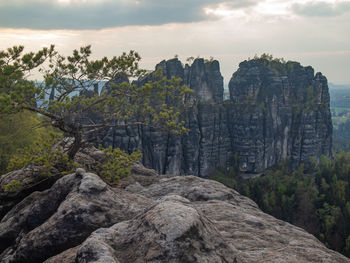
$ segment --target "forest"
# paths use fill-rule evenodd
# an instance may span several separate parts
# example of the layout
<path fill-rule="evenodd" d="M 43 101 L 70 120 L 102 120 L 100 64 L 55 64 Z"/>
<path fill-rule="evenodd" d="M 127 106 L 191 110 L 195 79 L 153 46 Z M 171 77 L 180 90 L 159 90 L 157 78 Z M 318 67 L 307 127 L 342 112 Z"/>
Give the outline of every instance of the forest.
<path fill-rule="evenodd" d="M 318 165 L 316 160 L 311 160 L 311 165 L 306 169 L 302 163 L 296 170 L 291 170 L 287 162 L 283 162 L 277 165 L 272 168 L 259 178 L 246 180 L 241 177 L 237 167 L 233 167 L 226 171 L 220 167 L 211 177 L 213 179 L 223 183 L 255 201 L 263 211 L 285 221 L 289 222 L 306 230 L 310 233 L 314 235 L 327 246 L 332 249 L 336 250 L 349 257 L 350 253 L 350 214 L 350 153 L 341 152 L 337 154 L 333 160 L 322 156 Z"/>

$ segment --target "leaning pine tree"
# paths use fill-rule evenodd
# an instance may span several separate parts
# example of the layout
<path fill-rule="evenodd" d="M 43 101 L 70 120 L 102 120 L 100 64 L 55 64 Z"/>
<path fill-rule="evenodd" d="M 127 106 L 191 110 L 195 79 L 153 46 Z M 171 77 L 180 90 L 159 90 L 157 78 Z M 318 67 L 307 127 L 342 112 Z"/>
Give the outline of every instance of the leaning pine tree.
<path fill-rule="evenodd" d="M 57 128 L 67 136 L 72 137 L 72 142 L 67 150 L 68 159 L 73 160 L 76 154 L 90 138 L 94 138 L 111 127 L 122 127 L 140 125 L 148 126 L 172 132 L 178 134 L 186 131 L 180 113 L 184 106 L 186 94 L 190 92 L 189 88 L 181 84 L 183 80 L 175 78 L 169 79 L 162 76 L 161 71 L 148 78 L 153 80 L 141 85 L 136 82 L 129 83 L 129 80 L 137 79 L 146 75 L 146 71 L 139 69 L 140 56 L 135 52 L 124 53 L 118 57 L 98 59 L 94 60 L 90 58 L 91 52 L 91 46 L 82 47 L 78 50 L 74 50 L 72 55 L 65 57 L 56 52 L 53 46 L 43 49 L 38 52 L 23 53 L 24 47 L 18 46 L 0 52 L 0 115 L 14 114 L 23 111 L 30 111 L 46 117 L 53 127 Z M 37 71 L 41 76 L 42 82 L 35 82 L 28 79 L 33 71 Z M 92 92 L 98 85 L 100 89 L 109 92 Z"/>

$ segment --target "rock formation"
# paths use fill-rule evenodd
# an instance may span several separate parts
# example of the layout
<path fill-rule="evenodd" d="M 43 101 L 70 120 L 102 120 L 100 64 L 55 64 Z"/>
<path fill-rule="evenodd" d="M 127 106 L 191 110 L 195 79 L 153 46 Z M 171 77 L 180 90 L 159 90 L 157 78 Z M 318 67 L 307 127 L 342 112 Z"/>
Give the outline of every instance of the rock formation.
<path fill-rule="evenodd" d="M 31 165 L 22 169 L 10 172 L 4 176 L 0 176 L 0 218 L 1 218 L 18 203 L 33 192 L 38 191 L 42 191 L 51 187 L 62 175 L 57 169 L 51 168 L 50 172 L 51 176 L 47 176 L 47 171 L 40 166 L 35 165 Z M 101 161 L 105 160 L 105 156 L 104 152 L 97 149 L 91 145 L 89 145 L 80 150 L 75 156 L 75 160 L 79 165 L 79 166 L 91 171 L 97 172 L 100 168 Z M 64 138 L 58 145 L 65 148 L 69 147 L 71 140 L 68 138 Z M 4 191 L 5 186 L 15 182 L 19 183 L 21 187 L 12 187 L 11 191 Z"/>
<path fill-rule="evenodd" d="M 303 162 L 307 162 L 311 156 L 317 159 L 322 155 L 332 156 L 332 125 L 329 104 L 330 99 L 328 90 L 327 79 L 320 73 L 315 74 L 312 67 L 303 67 L 297 62 L 278 63 L 268 62 L 264 60 L 254 60 L 241 63 L 237 72 L 233 76 L 229 84 L 230 94 L 230 99 L 233 104 L 229 127 L 230 131 L 235 135 L 232 143 L 235 148 L 234 152 L 239 152 L 242 168 L 248 171 L 261 171 L 284 159 L 289 159 L 294 168 Z"/>
<path fill-rule="evenodd" d="M 2 218 L 0 224 L 0 263 L 16 262 L 77 263 L 97 262 L 112 263 L 149 262 L 153 263 L 170 262 L 176 263 L 191 262 L 231 262 L 243 263 L 256 262 L 317 262 L 348 263 L 350 259 L 328 249 L 314 237 L 303 230 L 263 213 L 254 202 L 217 182 L 192 176 L 160 176 L 153 171 L 136 164 L 133 168 L 132 175 L 122 180 L 119 188 L 113 188 L 107 185 L 96 175 L 79 168 L 75 173 L 64 176 L 45 190 L 35 191 L 11 208 Z M 8 173 L 3 178 L 11 177 Z"/>
<path fill-rule="evenodd" d="M 311 156 L 319 159 L 321 155 L 332 156 L 332 128 L 327 80 L 321 73 L 314 74 L 314 70 L 310 67 L 304 67 L 295 62 L 286 62 L 257 59 L 243 62 L 239 65 L 239 69 L 233 75 L 229 85 L 230 95 L 230 101 L 223 101 L 223 82 L 218 61 L 206 61 L 202 59 L 196 59 L 191 66 L 187 65 L 184 68 L 178 58 L 166 61 L 162 61 L 156 68 L 161 68 L 164 75 L 169 78 L 173 76 L 182 78 L 184 84 L 188 85 L 194 92 L 189 101 L 192 106 L 185 116 L 186 127 L 190 129 L 189 133 L 182 136 L 175 136 L 143 127 L 122 129 L 110 129 L 108 133 L 101 141 L 105 146 L 118 147 L 129 152 L 142 148 L 143 156 L 143 162 L 146 166 L 154 169 L 163 174 L 190 174 L 206 177 L 219 165 L 226 167 L 233 166 L 238 159 L 241 170 L 250 173 L 260 173 L 275 164 L 283 160 L 289 160 L 292 167 L 296 167 L 300 164 L 308 161 Z M 148 79 L 140 80 L 141 84 Z"/>

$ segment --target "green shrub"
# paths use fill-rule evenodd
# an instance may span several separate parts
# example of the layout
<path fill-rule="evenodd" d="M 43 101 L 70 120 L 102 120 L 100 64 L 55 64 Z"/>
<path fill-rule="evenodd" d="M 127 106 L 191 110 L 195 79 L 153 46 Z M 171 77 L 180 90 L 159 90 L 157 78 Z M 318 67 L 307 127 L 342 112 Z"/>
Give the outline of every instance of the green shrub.
<path fill-rule="evenodd" d="M 15 180 L 11 181 L 11 182 L 7 184 L 2 186 L 3 190 L 6 192 L 16 192 L 22 188 L 23 184 L 23 183 L 17 180 Z"/>
<path fill-rule="evenodd" d="M 111 185 L 118 185 L 120 179 L 129 176 L 131 172 L 130 166 L 136 162 L 141 160 L 141 151 L 134 152 L 129 155 L 120 149 L 118 148 L 112 149 L 112 146 L 106 149 L 102 149 L 107 155 L 107 161 L 102 165 L 102 169 L 101 174 L 105 182 Z"/>
<path fill-rule="evenodd" d="M 50 175 L 52 169 L 56 169 L 60 172 L 64 174 L 74 171 L 77 166 L 74 162 L 69 160 L 68 155 L 64 151 L 63 147 L 54 146 L 62 137 L 61 135 L 53 132 L 50 132 L 42 137 L 41 140 L 36 142 L 32 145 L 18 150 L 16 154 L 10 159 L 9 164 L 7 168 L 8 171 L 16 170 L 29 165 L 34 165 L 43 167 L 42 174 L 46 176 Z"/>
<path fill-rule="evenodd" d="M 40 117 L 33 113 L 26 111 L 7 116 L 5 115 L 0 115 L 0 174 L 4 174 L 8 171 L 8 167 L 10 160 L 17 154 L 19 149 L 31 147 L 42 140 L 49 132 L 54 132 L 54 128 L 46 126 L 46 120 Z"/>

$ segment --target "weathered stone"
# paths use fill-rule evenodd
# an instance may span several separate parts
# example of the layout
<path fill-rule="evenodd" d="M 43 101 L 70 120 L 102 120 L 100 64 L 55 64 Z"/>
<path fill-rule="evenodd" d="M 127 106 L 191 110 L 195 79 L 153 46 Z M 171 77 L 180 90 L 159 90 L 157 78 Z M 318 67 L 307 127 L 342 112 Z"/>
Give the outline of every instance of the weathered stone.
<path fill-rule="evenodd" d="M 144 189 L 140 183 L 136 182 L 136 183 L 130 185 L 125 188 L 125 190 L 133 193 L 137 193 L 142 191 Z"/>
<path fill-rule="evenodd" d="M 61 176 L 53 168 L 52 172 L 52 176 L 47 177 L 47 172 L 44 174 L 43 167 L 31 165 L 27 167 L 19 170 L 10 172 L 4 175 L 0 176 L 0 219 L 14 206 L 27 196 L 36 191 L 41 191 L 51 187 L 54 183 Z M 9 190 L 6 188 L 10 185 L 14 185 L 17 183 L 17 187 L 14 187 Z"/>
<path fill-rule="evenodd" d="M 60 179 L 48 190 L 41 192 L 34 192 L 13 208 L 2 220 L 0 224 L 0 242 L 2 251 L 4 250 L 0 257 L 3 262 L 15 262 L 19 261 L 30 262 L 40 262 L 65 250 L 78 245 L 88 237 L 91 232 L 101 227 L 107 227 L 119 222 L 130 219 L 146 207 L 153 202 L 147 199 L 132 195 L 125 191 L 108 187 L 96 174 L 85 173 L 82 177 L 75 174 L 67 175 Z"/>
<path fill-rule="evenodd" d="M 77 246 L 66 250 L 63 252 L 48 259 L 43 262 L 45 263 L 75 263 L 75 260 L 77 252 L 80 247 L 81 246 Z"/>
<path fill-rule="evenodd" d="M 289 160 L 292 167 L 296 167 L 301 163 L 307 163 L 310 157 L 319 159 L 321 155 L 332 157 L 332 126 L 329 108 L 329 97 L 327 80 L 320 72 L 315 75 L 312 67 L 303 67 L 297 62 L 280 63 L 276 69 L 266 61 L 260 60 L 254 60 L 242 62 L 238 70 L 233 75 L 229 84 L 230 94 L 230 101 L 223 102 L 223 79 L 220 73 L 219 63 L 215 61 L 205 61 L 201 59 L 196 59 L 191 66 L 187 65 L 183 67 L 178 59 L 162 61 L 156 68 L 161 68 L 165 76 L 169 78 L 173 76 L 183 78 L 183 84 L 188 85 L 195 92 L 186 99 L 191 106 L 189 111 L 185 115 L 185 125 L 191 132 L 182 136 L 175 136 L 150 129 L 141 127 L 122 129 L 110 129 L 108 133 L 102 140 L 104 146 L 118 147 L 130 153 L 137 150 L 141 149 L 143 153 L 143 164 L 163 174 L 190 174 L 205 177 L 215 170 L 217 166 L 229 167 L 234 165 L 238 159 L 241 170 L 250 173 L 261 173 L 266 169 L 283 160 Z M 139 85 L 152 79 L 148 77 L 139 81 Z"/>
<path fill-rule="evenodd" d="M 217 182 L 192 176 L 159 176 L 137 164 L 137 173 L 121 180 L 121 185 L 127 189 L 136 184 L 140 187 L 136 195 L 119 188 L 110 188 L 96 175 L 78 170 L 78 174 L 67 175 L 58 180 L 51 188 L 41 192 L 34 192 L 10 210 L 0 223 L 0 242 L 3 251 L 0 255 L 0 262 L 47 262 L 45 263 L 102 262 L 126 263 L 133 262 L 143 263 L 184 262 L 240 262 L 244 263 L 257 262 L 286 262 L 290 263 L 309 262 L 349 263 L 350 259 L 328 249 L 314 237 L 303 230 L 263 213 L 252 200 L 245 197 Z"/>
<path fill-rule="evenodd" d="M 108 229 L 100 229 L 93 233 L 83 244 L 79 250 L 77 256 L 77 262 L 170 262 L 236 262 L 236 250 L 225 242 L 213 223 L 200 212 L 190 205 L 189 201 L 178 196 L 169 196 L 160 200 L 143 214 L 131 220 L 117 224 Z"/>
<path fill-rule="evenodd" d="M 302 67 L 299 63 L 293 62 L 275 65 L 259 59 L 240 63 L 238 71 L 234 73 L 229 84 L 231 104 L 228 116 L 230 133 L 235 135 L 233 142 L 234 152 L 237 152 L 240 158 L 240 165 L 243 170 L 250 172 L 259 172 L 285 159 L 290 160 L 292 167 L 296 167 L 301 163 L 308 163 L 310 156 L 319 159 L 321 155 L 332 157 L 332 125 L 329 107 L 329 94 L 327 80 L 320 72 L 315 75 L 312 67 Z"/>
<path fill-rule="evenodd" d="M 53 167 L 48 171 L 45 167 L 33 165 L 26 166 L 27 167 L 14 171 L 8 173 L 4 175 L 0 176 L 0 219 L 14 206 L 30 194 L 36 191 L 42 191 L 51 187 L 58 179 L 62 177 L 62 173 L 57 169 Z M 75 155 L 75 160 L 80 166 L 88 170 L 96 172 L 101 169 L 101 163 L 105 162 L 106 156 L 103 151 L 99 150 L 91 145 L 87 145 Z M 72 138 L 65 138 L 53 147 L 55 148 L 60 147 L 67 149 L 72 141 Z M 76 172 L 80 177 L 86 172 L 81 168 Z M 18 185 L 7 190 L 8 185 L 15 185 L 16 182 Z"/>

